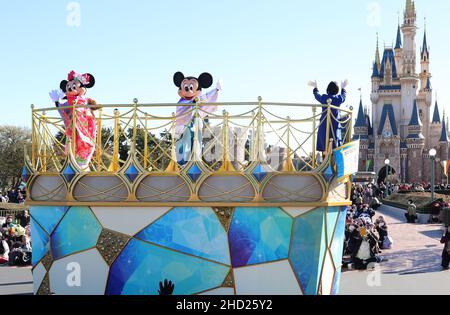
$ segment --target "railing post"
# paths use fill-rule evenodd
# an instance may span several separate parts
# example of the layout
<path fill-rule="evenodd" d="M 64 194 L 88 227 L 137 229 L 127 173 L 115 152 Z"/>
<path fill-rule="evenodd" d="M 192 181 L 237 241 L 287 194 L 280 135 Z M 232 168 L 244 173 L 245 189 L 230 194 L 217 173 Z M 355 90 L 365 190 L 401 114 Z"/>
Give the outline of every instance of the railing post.
<path fill-rule="evenodd" d="M 262 98 L 260 95 L 258 98 L 258 111 L 257 116 L 258 114 L 257 125 L 256 146 L 257 150 L 256 155 L 257 153 L 256 159 L 259 161 L 263 161 L 261 160 L 265 157 L 264 156 L 262 148 L 264 148 L 263 130 L 262 115 Z"/>
<path fill-rule="evenodd" d="M 72 107 L 72 128 L 71 143 L 71 147 L 72 153 L 76 158 L 76 121 L 77 117 L 76 106 L 76 101 L 74 101 Z"/>
<path fill-rule="evenodd" d="M 353 109 L 352 105 L 349 109 L 350 111 L 346 129 L 347 129 L 347 135 L 348 137 L 346 143 L 350 143 L 351 142 L 353 137 L 352 132 L 353 113 Z"/>
<path fill-rule="evenodd" d="M 222 148 L 222 164 L 220 170 L 221 171 L 225 171 L 229 172 L 231 171 L 235 171 L 235 170 L 230 160 L 229 155 L 228 135 L 229 121 L 229 113 L 224 110 L 223 113 L 224 119 L 222 135 L 222 139 L 223 143 Z"/>
<path fill-rule="evenodd" d="M 31 104 L 32 119 L 31 124 L 32 122 L 31 133 L 31 158 L 33 169 L 36 169 L 36 164 L 35 147 L 36 143 L 35 124 L 35 108 L 34 104 Z"/>
<path fill-rule="evenodd" d="M 176 115 L 173 111 L 172 113 L 172 117 L 171 136 L 171 161 L 170 161 L 168 166 L 165 171 L 166 172 L 170 172 L 179 173 L 179 169 L 177 161 L 176 148 L 175 130 L 176 128 Z"/>
<path fill-rule="evenodd" d="M 114 131 L 113 158 L 111 164 L 112 165 L 111 170 L 113 172 L 117 172 L 119 167 L 119 146 L 120 134 L 119 125 L 119 110 L 115 108 L 114 113 Z"/>
<path fill-rule="evenodd" d="M 255 126 L 256 114 L 254 110 L 252 112 L 252 120 L 251 124 L 252 130 L 252 140 L 250 144 L 249 142 L 249 162 L 255 161 L 256 159 L 256 131 Z"/>
<path fill-rule="evenodd" d="M 316 145 L 317 147 L 316 141 L 317 143 L 316 137 L 317 135 L 316 130 L 317 126 L 316 121 L 317 107 L 315 106 L 312 107 L 313 116 L 313 120 L 312 121 L 313 125 L 312 132 L 313 130 L 312 137 L 312 165 L 314 169 L 317 165 L 316 156 Z"/>
<path fill-rule="evenodd" d="M 47 121 L 46 114 L 45 110 L 42 114 L 42 121 L 43 125 L 42 134 L 43 141 L 42 156 L 42 172 L 47 172 L 47 143 L 48 139 L 46 127 Z"/>
<path fill-rule="evenodd" d="M 329 151 L 330 135 L 330 128 L 332 124 L 331 119 L 331 104 L 332 100 L 328 98 L 327 103 L 327 113 L 326 132 L 326 153 L 330 152 Z"/>
<path fill-rule="evenodd" d="M 148 121 L 147 113 L 145 113 L 144 118 L 145 119 L 144 124 L 144 152 L 143 156 L 144 160 L 143 166 L 144 164 L 144 169 L 147 170 L 148 164 L 148 130 L 147 119 Z"/>
<path fill-rule="evenodd" d="M 138 100 L 139 99 L 135 98 L 133 100 L 134 105 L 133 112 L 133 136 L 131 148 L 131 154 L 134 155 L 136 154 L 136 148 L 137 130 L 137 108 Z"/>
<path fill-rule="evenodd" d="M 291 120 L 289 116 L 287 118 L 287 155 L 285 163 L 284 161 L 283 171 L 290 172 L 294 171 L 295 169 L 293 165 L 291 148 L 290 143 L 291 124 Z"/>
<path fill-rule="evenodd" d="M 191 153 L 191 157 L 193 161 L 201 161 L 201 157 L 202 153 L 201 151 L 200 136 L 200 129 L 199 122 L 200 124 L 199 109 L 199 99 L 197 99 L 199 98 L 195 99 L 194 108 L 194 139 Z"/>
<path fill-rule="evenodd" d="M 97 129 L 97 142 L 96 155 L 97 167 L 97 171 L 101 171 L 102 159 L 102 112 L 102 108 L 101 106 L 98 110 Z"/>

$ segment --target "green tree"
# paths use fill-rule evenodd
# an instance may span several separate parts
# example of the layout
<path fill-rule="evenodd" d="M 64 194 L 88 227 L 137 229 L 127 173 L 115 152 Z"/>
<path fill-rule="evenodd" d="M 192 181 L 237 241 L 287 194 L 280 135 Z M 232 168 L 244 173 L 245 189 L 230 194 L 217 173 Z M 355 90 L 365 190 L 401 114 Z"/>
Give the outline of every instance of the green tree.
<path fill-rule="evenodd" d="M 5 125 L 0 127 L 0 188 L 2 189 L 6 189 L 15 187 L 21 183 L 21 176 L 24 160 L 24 149 L 26 148 L 27 152 L 31 152 L 31 131 L 27 128 L 13 126 Z"/>

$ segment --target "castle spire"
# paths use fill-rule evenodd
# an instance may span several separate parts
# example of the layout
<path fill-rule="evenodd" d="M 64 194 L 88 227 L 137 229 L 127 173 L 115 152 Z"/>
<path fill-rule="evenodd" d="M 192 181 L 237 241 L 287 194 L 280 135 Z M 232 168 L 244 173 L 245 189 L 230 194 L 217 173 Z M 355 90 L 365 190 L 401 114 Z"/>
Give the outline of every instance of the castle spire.
<path fill-rule="evenodd" d="M 367 127 L 366 120 L 366 119 L 362 102 L 362 98 L 361 96 L 358 112 L 357 119 L 354 127 Z"/>
<path fill-rule="evenodd" d="M 404 26 L 414 26 L 415 24 L 416 17 L 416 13 L 414 1 L 410 0 L 406 0 L 406 5 L 404 15 Z"/>
<path fill-rule="evenodd" d="M 415 13 L 415 5 L 413 0 L 406 0 L 405 16 L 410 17 L 412 17 Z"/>
<path fill-rule="evenodd" d="M 377 40 L 376 47 L 375 62 L 379 68 L 381 65 L 381 61 L 379 49 L 379 41 L 378 32 L 377 35 Z"/>
<path fill-rule="evenodd" d="M 438 105 L 438 103 L 436 99 L 435 106 L 433 116 L 432 123 L 437 123 L 435 124 L 441 123 L 440 115 Z"/>
<path fill-rule="evenodd" d="M 448 142 L 449 140 L 447 132 L 446 124 L 445 119 L 445 117 L 444 117 L 442 125 L 441 135 L 439 141 L 440 142 Z"/>
<path fill-rule="evenodd" d="M 401 49 L 402 47 L 402 40 L 401 36 L 400 23 L 398 26 L 396 42 L 395 49 Z"/>
<path fill-rule="evenodd" d="M 413 110 L 412 112 L 411 119 L 409 125 L 410 126 L 422 126 L 422 123 L 418 114 L 417 103 L 417 102 L 418 101 L 414 100 Z"/>
<path fill-rule="evenodd" d="M 426 22 L 425 24 L 424 35 L 423 40 L 422 49 L 421 53 L 423 59 L 424 56 L 426 56 L 428 60 L 429 58 L 429 52 L 427 43 L 426 28 Z"/>

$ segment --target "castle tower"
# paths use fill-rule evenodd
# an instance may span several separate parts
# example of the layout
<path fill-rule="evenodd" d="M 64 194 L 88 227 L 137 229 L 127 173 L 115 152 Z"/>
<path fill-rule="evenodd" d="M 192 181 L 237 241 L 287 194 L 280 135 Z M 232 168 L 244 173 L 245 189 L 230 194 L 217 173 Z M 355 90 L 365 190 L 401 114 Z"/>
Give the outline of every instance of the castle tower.
<path fill-rule="evenodd" d="M 425 140 L 422 131 L 423 126 L 420 120 L 416 100 L 413 103 L 413 108 L 410 121 L 408 127 L 408 137 L 406 141 L 407 147 L 408 156 L 407 181 L 414 183 L 417 182 L 421 182 L 423 177 L 422 170 L 423 165 L 422 160 L 423 153 L 425 144 Z"/>
<path fill-rule="evenodd" d="M 380 80 L 381 62 L 379 48 L 379 43 L 378 36 L 377 34 L 377 39 L 375 56 L 375 60 L 373 64 L 372 77 L 372 93 L 374 93 L 379 90 Z M 372 102 L 374 102 L 373 99 Z"/>
<path fill-rule="evenodd" d="M 423 44 L 421 48 L 421 68 L 419 76 L 420 86 L 419 93 L 417 98 L 419 113 L 421 113 L 421 116 L 424 127 L 424 135 L 426 139 L 426 148 L 431 149 L 432 145 L 430 140 L 432 139 L 429 120 L 430 114 L 431 113 L 432 97 L 431 74 L 429 70 L 429 60 L 430 56 L 429 49 L 427 43 L 426 31 L 425 29 L 423 40 Z M 440 137 L 434 138 L 435 142 Z"/>
<path fill-rule="evenodd" d="M 412 105 L 416 99 L 417 91 L 417 80 L 418 78 L 416 72 L 416 45 L 415 41 L 417 29 L 416 22 L 416 12 L 414 2 L 411 0 L 407 0 L 404 15 L 404 20 L 401 29 L 403 36 L 402 70 L 400 81 L 401 81 L 401 89 L 402 107 L 405 109 L 401 119 L 401 124 L 406 126 L 408 123 L 409 115 L 412 111 Z"/>
<path fill-rule="evenodd" d="M 439 139 L 438 152 L 440 160 L 441 161 L 436 161 L 437 165 L 436 166 L 436 175 L 437 173 L 436 182 L 438 183 L 442 183 L 446 178 L 444 174 L 444 170 L 442 164 L 439 162 L 448 161 L 449 157 L 449 141 L 448 134 L 446 126 L 445 117 L 443 117 L 441 134 Z"/>
<path fill-rule="evenodd" d="M 367 151 L 367 160 L 372 160 L 373 171 L 381 175 L 385 159 L 389 158 L 398 178 L 403 181 L 427 181 L 431 176 L 431 165 L 428 154 L 431 148 L 444 151 L 445 147 L 441 142 L 443 125 L 437 101 L 433 109 L 432 94 L 432 76 L 430 70 L 430 50 L 427 31 L 425 29 L 419 50 L 416 45 L 417 25 L 417 17 L 415 4 L 413 0 L 406 0 L 403 21 L 399 22 L 396 29 L 395 45 L 391 47 L 385 47 L 380 56 L 378 33 L 371 77 L 372 89 L 370 97 L 372 104 L 372 111 L 371 124 L 369 128 Z M 362 141 L 361 150 L 365 155 L 366 141 Z M 448 129 L 449 124 L 447 121 L 444 128 L 449 136 Z M 420 58 L 420 68 L 416 65 L 417 58 Z M 441 161 L 441 153 L 436 159 Z M 361 171 L 367 170 L 361 167 Z"/>
<path fill-rule="evenodd" d="M 369 165 L 367 165 L 368 161 L 368 151 L 369 141 L 368 126 L 365 113 L 363 108 L 362 99 L 361 97 L 358 111 L 358 115 L 354 127 L 354 133 L 353 140 L 360 140 L 360 150 L 359 165 L 359 169 L 366 171 Z"/>
<path fill-rule="evenodd" d="M 442 126 L 439 109 L 437 101 L 436 100 L 430 127 L 430 133 L 429 146 L 430 148 L 434 147 L 437 148 L 438 144 L 438 142 L 441 136 Z"/>
<path fill-rule="evenodd" d="M 395 56 L 395 61 L 397 66 L 397 70 L 399 74 L 402 74 L 403 73 L 403 69 L 402 65 L 403 55 L 402 41 L 400 25 L 399 23 L 398 27 L 397 32 L 395 50 L 394 48 Z"/>

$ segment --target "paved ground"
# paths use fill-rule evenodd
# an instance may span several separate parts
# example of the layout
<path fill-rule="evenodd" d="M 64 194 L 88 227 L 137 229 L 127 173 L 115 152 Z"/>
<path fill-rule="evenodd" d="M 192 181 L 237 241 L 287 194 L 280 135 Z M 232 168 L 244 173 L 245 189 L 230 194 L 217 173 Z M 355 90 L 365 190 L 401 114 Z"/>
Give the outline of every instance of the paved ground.
<path fill-rule="evenodd" d="M 33 294 L 33 286 L 31 272 L 31 267 L 23 267 L 19 268 L 13 267 L 0 267 L 0 295 L 19 294 Z"/>
<path fill-rule="evenodd" d="M 347 271 L 342 274 L 341 285 L 341 294 L 361 294 L 365 295 L 386 294 L 430 294 L 434 295 L 445 294 L 450 294 L 450 271 L 442 271 L 440 266 L 442 246 L 439 242 L 442 235 L 442 229 L 440 225 L 413 225 L 404 223 L 403 211 L 385 206 L 378 212 L 384 215 L 389 225 L 389 231 L 394 241 L 393 249 L 383 251 L 382 255 L 389 259 L 373 271 Z M 32 294 L 33 288 L 31 274 L 31 268 L 22 268 L 0 267 L 0 295 L 11 294 Z"/>
<path fill-rule="evenodd" d="M 442 226 L 437 224 L 431 225 L 408 224 L 404 223 L 403 211 L 392 207 L 383 206 L 379 213 L 384 215 L 389 226 L 389 232 L 394 241 L 393 249 L 383 251 L 382 256 L 388 258 L 388 261 L 383 263 L 373 271 L 349 271 L 343 273 L 341 281 L 341 294 L 434 294 L 450 294 L 450 271 L 443 271 L 440 265 L 443 245 L 439 242 L 443 233 Z"/>

